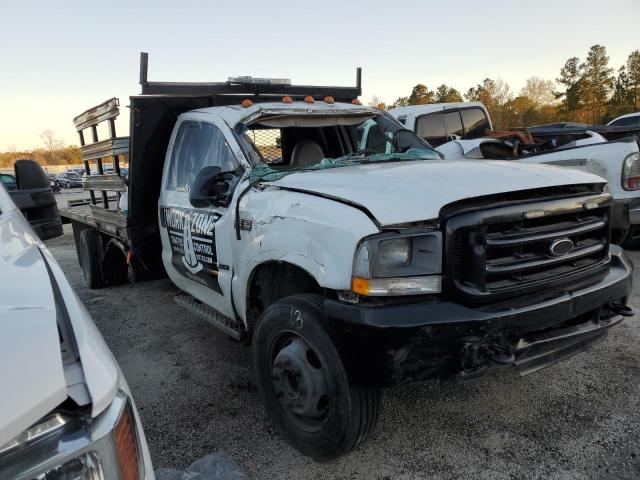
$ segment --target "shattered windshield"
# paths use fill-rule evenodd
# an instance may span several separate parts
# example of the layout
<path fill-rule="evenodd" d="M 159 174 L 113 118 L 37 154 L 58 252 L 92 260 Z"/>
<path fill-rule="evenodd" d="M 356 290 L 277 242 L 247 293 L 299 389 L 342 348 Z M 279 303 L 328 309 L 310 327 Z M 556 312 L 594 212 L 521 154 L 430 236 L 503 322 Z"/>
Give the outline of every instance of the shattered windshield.
<path fill-rule="evenodd" d="M 432 160 L 441 158 L 437 152 L 416 135 L 385 115 L 367 112 L 367 114 L 353 115 L 328 116 L 321 118 L 304 116 L 271 118 L 262 120 L 248 126 L 241 125 L 238 132 L 254 164 L 251 174 L 251 181 L 274 181 L 292 173 L 373 163 Z"/>

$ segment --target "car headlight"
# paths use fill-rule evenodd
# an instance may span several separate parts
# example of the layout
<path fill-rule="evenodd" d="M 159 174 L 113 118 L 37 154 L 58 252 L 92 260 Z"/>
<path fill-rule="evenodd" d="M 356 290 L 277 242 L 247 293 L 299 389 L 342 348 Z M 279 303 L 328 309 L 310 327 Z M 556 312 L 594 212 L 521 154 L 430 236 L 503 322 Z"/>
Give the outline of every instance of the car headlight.
<path fill-rule="evenodd" d="M 0 448 L 0 478 L 28 478 L 37 478 L 43 480 L 63 479 L 76 480 L 101 480 L 115 478 L 123 480 L 137 480 L 144 477 L 143 463 L 131 404 L 125 393 L 120 391 L 107 409 L 95 418 L 91 418 L 88 414 L 55 413 L 47 416 Z"/>
<path fill-rule="evenodd" d="M 386 233 L 369 237 L 360 243 L 355 255 L 353 268 L 352 291 L 361 295 L 376 296 L 413 295 L 439 293 L 441 289 L 442 245 L 442 232 L 420 228 L 404 230 L 401 234 Z"/>
<path fill-rule="evenodd" d="M 396 239 L 383 240 L 380 242 L 378 252 L 380 265 L 385 269 L 399 268 L 408 265 L 411 258 L 411 239 L 401 237 Z"/>
<path fill-rule="evenodd" d="M 640 189 L 640 153 L 635 153 L 630 155 L 625 159 L 623 167 L 622 186 L 625 190 L 630 191 Z"/>

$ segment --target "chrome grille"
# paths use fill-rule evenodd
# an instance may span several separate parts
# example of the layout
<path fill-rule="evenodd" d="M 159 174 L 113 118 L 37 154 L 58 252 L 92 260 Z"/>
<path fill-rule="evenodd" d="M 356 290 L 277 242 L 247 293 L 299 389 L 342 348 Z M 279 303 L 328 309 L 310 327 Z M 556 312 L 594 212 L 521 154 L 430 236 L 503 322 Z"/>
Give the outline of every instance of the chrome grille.
<path fill-rule="evenodd" d="M 600 267 L 606 267 L 609 260 L 610 223 L 609 195 L 601 195 L 597 197 L 590 197 L 482 210 L 453 215 L 446 223 L 447 243 L 447 283 L 449 287 L 470 299 L 496 299 L 520 294 L 536 289 L 550 288 L 564 283 L 574 282 L 595 272 Z M 551 246 L 561 240 L 566 249 L 558 254 L 551 250 Z M 526 218 L 525 212 L 545 212 L 540 218 Z"/>

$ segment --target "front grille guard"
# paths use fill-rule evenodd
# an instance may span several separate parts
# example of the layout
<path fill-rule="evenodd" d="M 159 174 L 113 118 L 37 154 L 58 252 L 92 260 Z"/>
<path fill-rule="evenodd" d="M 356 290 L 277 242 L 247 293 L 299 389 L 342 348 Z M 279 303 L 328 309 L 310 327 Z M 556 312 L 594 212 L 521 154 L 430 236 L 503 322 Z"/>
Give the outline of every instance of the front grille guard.
<path fill-rule="evenodd" d="M 573 198 L 483 209 L 450 216 L 445 222 L 445 240 L 444 291 L 452 297 L 470 303 L 489 303 L 538 291 L 545 291 L 606 274 L 609 265 L 610 221 L 611 195 L 601 194 Z M 572 238 L 575 246 L 566 255 L 555 257 L 542 251 L 540 246 L 561 238 Z M 532 218 L 525 218 L 526 212 L 530 212 Z M 514 255 L 509 255 L 510 249 L 516 249 Z"/>

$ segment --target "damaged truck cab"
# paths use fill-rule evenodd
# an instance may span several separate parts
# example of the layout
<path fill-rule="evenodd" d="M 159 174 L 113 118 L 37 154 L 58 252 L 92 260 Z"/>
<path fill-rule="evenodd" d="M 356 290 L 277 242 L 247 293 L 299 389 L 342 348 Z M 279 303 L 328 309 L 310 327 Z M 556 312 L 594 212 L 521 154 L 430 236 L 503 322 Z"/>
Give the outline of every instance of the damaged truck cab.
<path fill-rule="evenodd" d="M 252 338 L 254 365 L 262 398 L 276 426 L 299 449 L 317 458 L 332 457 L 351 449 L 369 433 L 378 410 L 379 387 L 478 375 L 497 365 L 514 365 L 525 375 L 587 348 L 627 315 L 631 264 L 622 250 L 610 244 L 610 195 L 603 193 L 603 180 L 591 174 L 554 167 L 499 162 L 445 161 L 430 147 L 383 112 L 371 108 L 329 101 L 290 101 L 203 108 L 179 116 L 167 150 L 159 202 L 160 231 L 164 266 L 175 285 L 226 318 L 225 325 Z M 368 144 L 363 147 L 360 136 L 366 128 Z"/>
<path fill-rule="evenodd" d="M 497 161 L 446 161 L 425 142 L 385 112 L 350 101 L 360 95 L 360 88 L 299 86 L 251 78 L 214 84 L 147 83 L 144 75 L 143 95 L 131 98 L 130 172 L 126 224 L 119 233 L 130 269 L 150 272 L 160 263 L 181 292 L 175 300 L 235 338 L 250 340 L 258 389 L 266 410 L 278 430 L 294 447 L 317 459 L 335 458 L 359 446 L 374 428 L 379 410 L 381 388 L 410 383 L 474 377 L 502 365 L 528 374 L 586 349 L 632 312 L 626 305 L 631 289 L 631 262 L 621 248 L 610 244 L 611 196 L 604 192 L 605 180 L 590 173 L 549 166 Z M 102 249 L 110 249 L 106 230 L 97 221 Z"/>

